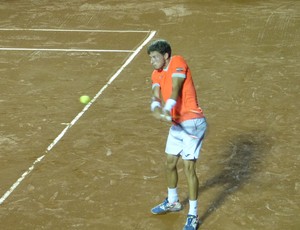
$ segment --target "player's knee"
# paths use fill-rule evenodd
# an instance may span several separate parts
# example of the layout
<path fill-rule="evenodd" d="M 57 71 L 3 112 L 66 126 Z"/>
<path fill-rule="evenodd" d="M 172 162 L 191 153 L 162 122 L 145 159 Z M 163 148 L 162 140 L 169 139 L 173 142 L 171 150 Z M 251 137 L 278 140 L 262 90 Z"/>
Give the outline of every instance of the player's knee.
<path fill-rule="evenodd" d="M 178 157 L 170 155 L 168 155 L 167 158 L 166 165 L 166 169 L 171 171 L 172 170 L 176 169 L 177 161 L 178 161 Z"/>
<path fill-rule="evenodd" d="M 172 171 L 176 169 L 176 163 L 174 162 L 170 162 L 168 161 L 166 165 L 166 170 L 168 171 Z"/>
<path fill-rule="evenodd" d="M 191 161 L 188 161 L 184 163 L 184 169 L 185 173 L 187 176 L 196 174 L 195 169 L 195 163 Z"/>
<path fill-rule="evenodd" d="M 177 165 L 173 163 L 167 163 L 166 166 L 166 170 L 170 172 L 176 170 L 177 170 Z"/>

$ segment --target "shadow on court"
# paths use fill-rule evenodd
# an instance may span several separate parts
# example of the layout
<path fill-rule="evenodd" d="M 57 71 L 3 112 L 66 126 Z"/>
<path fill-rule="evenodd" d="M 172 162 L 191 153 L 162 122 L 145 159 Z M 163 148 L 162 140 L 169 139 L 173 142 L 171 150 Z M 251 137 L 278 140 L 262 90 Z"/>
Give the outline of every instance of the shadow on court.
<path fill-rule="evenodd" d="M 270 146 L 270 142 L 262 132 L 258 131 L 253 132 L 239 135 L 235 137 L 230 141 L 227 149 L 222 157 L 224 165 L 223 169 L 220 173 L 209 179 L 202 185 L 198 188 L 200 196 L 202 192 L 211 188 L 215 186 L 220 186 L 224 187 L 223 191 L 214 199 L 206 210 L 200 218 L 202 222 L 222 205 L 228 196 L 240 189 L 247 183 L 251 183 L 251 178 L 254 173 L 260 171 L 260 163 L 263 159 L 265 155 L 269 152 Z M 188 197 L 184 202 L 184 204 L 188 204 Z"/>

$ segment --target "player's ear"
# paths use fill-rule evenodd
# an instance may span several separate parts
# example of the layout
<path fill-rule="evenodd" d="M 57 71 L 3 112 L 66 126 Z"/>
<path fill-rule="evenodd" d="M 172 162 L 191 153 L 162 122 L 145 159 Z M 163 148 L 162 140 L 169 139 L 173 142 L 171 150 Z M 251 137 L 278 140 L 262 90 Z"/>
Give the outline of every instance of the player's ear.
<path fill-rule="evenodd" d="M 170 58 L 168 53 L 165 53 L 164 56 L 165 61 L 166 60 Z"/>

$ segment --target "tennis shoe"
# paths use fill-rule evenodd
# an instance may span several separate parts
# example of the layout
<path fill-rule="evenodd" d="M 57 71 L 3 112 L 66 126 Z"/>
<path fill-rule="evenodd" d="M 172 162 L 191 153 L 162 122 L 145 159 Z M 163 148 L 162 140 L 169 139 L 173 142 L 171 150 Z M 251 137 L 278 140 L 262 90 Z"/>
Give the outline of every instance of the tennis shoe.
<path fill-rule="evenodd" d="M 163 203 L 160 204 L 151 209 L 151 212 L 154 214 L 164 214 L 168 212 L 176 212 L 181 210 L 182 208 L 182 206 L 180 202 L 178 201 L 173 203 L 169 203 L 168 198 L 166 198 Z"/>
<path fill-rule="evenodd" d="M 183 229 L 184 230 L 197 230 L 200 224 L 200 222 L 198 216 L 190 215 L 188 215 L 187 218 L 186 223 Z"/>

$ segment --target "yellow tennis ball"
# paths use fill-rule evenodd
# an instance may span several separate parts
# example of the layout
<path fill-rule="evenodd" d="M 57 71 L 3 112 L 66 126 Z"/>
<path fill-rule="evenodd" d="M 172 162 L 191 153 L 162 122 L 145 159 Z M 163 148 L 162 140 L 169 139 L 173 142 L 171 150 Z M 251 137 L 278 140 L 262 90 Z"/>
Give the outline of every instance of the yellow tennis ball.
<path fill-rule="evenodd" d="M 80 98 L 80 102 L 84 104 L 88 104 L 91 100 L 89 96 L 87 95 L 82 95 Z"/>

